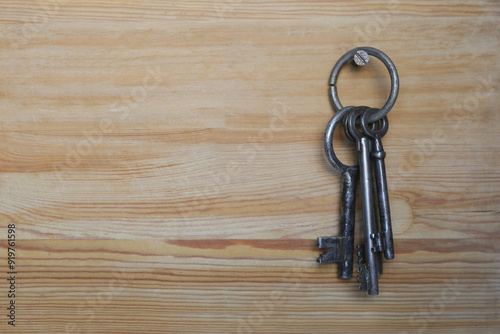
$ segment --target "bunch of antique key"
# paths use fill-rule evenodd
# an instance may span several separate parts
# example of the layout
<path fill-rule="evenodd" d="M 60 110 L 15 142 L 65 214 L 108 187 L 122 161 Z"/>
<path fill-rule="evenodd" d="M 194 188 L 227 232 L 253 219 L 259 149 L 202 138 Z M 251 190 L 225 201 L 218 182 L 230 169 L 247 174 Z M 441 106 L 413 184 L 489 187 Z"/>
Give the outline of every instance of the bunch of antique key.
<path fill-rule="evenodd" d="M 363 203 L 364 237 L 364 244 L 358 245 L 357 250 L 359 269 L 357 278 L 360 290 L 367 290 L 369 295 L 379 295 L 378 278 L 382 273 L 382 252 L 386 260 L 394 259 L 394 248 L 384 159 L 385 155 L 381 139 L 388 131 L 388 120 L 386 114 L 390 111 L 396 100 L 399 89 L 399 80 L 396 68 L 388 56 L 379 50 L 369 47 L 364 47 L 351 50 L 342 56 L 334 67 L 330 79 L 330 99 L 336 112 L 326 128 L 324 145 L 326 155 L 330 163 L 342 173 L 342 181 L 343 185 L 341 207 L 340 236 L 322 237 L 318 238 L 318 247 L 326 250 L 317 258 L 317 263 L 339 263 L 339 277 L 345 279 L 352 278 L 353 268 L 355 209 L 357 180 L 360 179 L 360 189 Z M 336 84 L 339 72 L 343 65 L 352 61 L 358 66 L 363 66 L 369 62 L 369 54 L 381 60 L 387 68 L 391 78 L 391 92 L 388 100 L 382 108 L 356 107 L 343 107 L 338 97 Z M 333 134 L 339 122 L 343 125 L 345 134 L 349 139 L 355 143 L 358 153 L 358 166 L 346 166 L 336 157 L 333 145 Z"/>

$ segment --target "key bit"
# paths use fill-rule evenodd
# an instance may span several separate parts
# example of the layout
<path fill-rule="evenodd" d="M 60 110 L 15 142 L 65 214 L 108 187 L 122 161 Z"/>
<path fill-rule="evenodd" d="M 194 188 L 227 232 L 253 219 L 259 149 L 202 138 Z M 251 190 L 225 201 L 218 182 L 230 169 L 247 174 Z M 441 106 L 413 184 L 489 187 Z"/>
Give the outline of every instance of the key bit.
<path fill-rule="evenodd" d="M 339 263 L 342 259 L 341 254 L 343 241 L 342 237 L 331 236 L 333 237 L 320 237 L 316 240 L 318 240 L 318 248 L 332 248 L 325 251 L 317 257 L 317 262 L 321 264 L 328 263 Z"/>
<path fill-rule="evenodd" d="M 373 252 L 380 252 L 384 251 L 389 248 L 389 243 L 388 239 L 387 232 L 378 232 L 380 233 L 375 233 L 370 236 L 373 241 L 372 253 Z"/>
<path fill-rule="evenodd" d="M 358 244 L 356 247 L 358 251 L 357 250 L 358 261 L 358 265 L 361 265 L 366 264 L 365 249 L 364 244 Z"/>
<path fill-rule="evenodd" d="M 358 283 L 360 283 L 360 285 L 358 285 L 358 288 L 362 291 L 364 291 L 368 290 L 368 279 L 366 273 L 366 266 L 360 266 L 358 270 L 357 269 L 357 273 L 359 273 L 356 278 Z"/>
<path fill-rule="evenodd" d="M 356 278 L 358 283 L 359 283 L 358 288 L 362 291 L 367 291 L 369 295 L 378 295 L 379 293 L 378 286 L 378 282 L 373 280 L 370 275 L 369 268 L 369 264 L 361 266 L 360 266 L 356 273 L 359 273 Z"/>
<path fill-rule="evenodd" d="M 340 259 L 339 252 L 334 249 L 330 250 L 328 250 L 321 253 L 317 259 L 317 263 L 323 264 L 328 263 L 336 263 L 340 262 Z"/>

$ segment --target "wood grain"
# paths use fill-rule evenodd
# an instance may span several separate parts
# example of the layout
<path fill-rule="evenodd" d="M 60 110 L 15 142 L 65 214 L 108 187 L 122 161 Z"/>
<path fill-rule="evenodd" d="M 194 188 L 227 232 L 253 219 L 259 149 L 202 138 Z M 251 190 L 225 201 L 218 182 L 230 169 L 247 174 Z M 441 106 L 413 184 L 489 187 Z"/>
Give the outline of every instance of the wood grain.
<path fill-rule="evenodd" d="M 499 19 L 500 7 L 496 1 L 307 1 L 249 2 L 237 1 L 128 2 L 124 1 L 3 1 L 0 13 L 0 268 L 0 329 L 9 333 L 292 333 L 495 333 L 500 332 L 500 210 L 500 126 L 498 84 Z M 325 160 L 322 144 L 323 131 L 332 114 L 326 84 L 333 65 L 345 51 L 364 44 L 381 49 L 397 64 L 402 86 L 384 143 L 396 245 L 396 260 L 386 263 L 380 282 L 381 296 L 369 297 L 355 289 L 355 282 L 336 279 L 336 266 L 317 266 L 316 237 L 337 233 L 340 199 L 340 176 Z M 383 65 L 374 60 L 365 69 L 344 68 L 339 79 L 339 93 L 344 104 L 381 106 L 389 92 L 389 78 Z M 17 231 L 17 267 L 16 328 L 7 325 L 7 225 L 14 223 Z M 340 158 L 353 163 L 355 154 L 350 142 L 336 135 Z"/>

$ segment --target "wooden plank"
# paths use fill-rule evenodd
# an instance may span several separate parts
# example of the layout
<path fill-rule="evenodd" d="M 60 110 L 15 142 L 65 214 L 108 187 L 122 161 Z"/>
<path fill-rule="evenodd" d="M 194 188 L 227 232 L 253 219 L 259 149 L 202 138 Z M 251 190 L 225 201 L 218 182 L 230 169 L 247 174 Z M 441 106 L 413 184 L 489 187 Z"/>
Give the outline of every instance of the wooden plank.
<path fill-rule="evenodd" d="M 344 1 L 212 2 L 195 1 L 163 2 L 91 1 L 60 1 L 3 2 L 0 17 L 0 236 L 0 302 L 2 331 L 25 333 L 356 333 L 369 331 L 384 333 L 497 333 L 500 329 L 499 224 L 500 184 L 498 65 L 500 5 L 492 1 Z M 397 253 L 396 260 L 385 264 L 380 283 L 381 296 L 369 297 L 355 289 L 355 283 L 337 280 L 335 266 L 317 266 L 315 238 L 336 233 L 340 201 L 340 176 L 325 160 L 322 144 L 324 129 L 332 114 L 326 86 L 332 66 L 346 50 L 369 44 L 386 52 L 396 62 L 402 87 L 394 110 L 389 114 L 390 129 L 384 141 Z M 373 59 L 365 69 L 344 68 L 339 79 L 339 94 L 344 105 L 382 105 L 389 92 L 389 79 L 384 66 Z M 7 324 L 8 302 L 7 225 L 16 224 L 16 328 Z M 336 133 L 335 141 L 342 159 L 353 163 L 355 154 L 351 143 Z"/>

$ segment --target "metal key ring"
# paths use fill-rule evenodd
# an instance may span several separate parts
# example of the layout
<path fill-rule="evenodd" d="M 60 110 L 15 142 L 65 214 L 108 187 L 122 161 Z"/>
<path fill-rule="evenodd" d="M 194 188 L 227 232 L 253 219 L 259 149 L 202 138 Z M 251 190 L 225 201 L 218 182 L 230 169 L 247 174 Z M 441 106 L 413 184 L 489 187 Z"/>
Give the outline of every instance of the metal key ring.
<path fill-rule="evenodd" d="M 348 166 L 342 163 L 337 157 L 334 151 L 333 146 L 333 135 L 336 128 L 339 122 L 342 122 L 344 118 L 348 118 L 350 112 L 355 111 L 354 109 L 363 108 L 369 108 L 367 107 L 359 107 L 349 106 L 343 108 L 332 117 L 327 126 L 325 131 L 324 146 L 325 153 L 331 165 L 340 171 L 344 172 L 348 169 L 359 168 L 356 166 Z"/>
<path fill-rule="evenodd" d="M 350 141 L 355 142 L 356 142 L 356 139 L 354 138 L 349 130 L 349 118 L 350 114 L 343 118 L 344 132 L 346 136 Z M 364 106 L 358 106 L 360 107 L 355 107 L 356 109 L 351 111 L 354 112 L 360 109 L 360 108 L 364 108 L 361 110 L 365 110 L 370 109 L 370 107 Z M 372 122 L 371 124 L 373 124 Z"/>
<path fill-rule="evenodd" d="M 376 108 L 360 107 L 358 107 L 350 113 L 347 118 L 348 118 L 346 122 L 347 126 L 346 131 L 348 131 L 352 137 L 356 139 L 356 141 L 365 136 L 365 131 L 361 132 L 356 126 L 358 118 L 360 118 L 366 113 L 370 114 L 375 112 L 379 110 Z"/>
<path fill-rule="evenodd" d="M 340 70 L 346 63 L 352 60 L 354 55 L 360 50 L 364 51 L 369 55 L 371 55 L 381 60 L 389 72 L 391 80 L 391 91 L 388 99 L 384 105 L 379 111 L 372 114 L 368 120 L 368 122 L 372 123 L 387 115 L 387 113 L 391 110 L 395 103 L 399 92 L 399 78 L 396 67 L 390 58 L 384 53 L 376 48 L 368 47 L 360 47 L 351 50 L 344 54 L 333 67 L 329 83 L 330 87 L 329 92 L 331 102 L 336 112 L 338 112 L 343 109 L 342 104 L 339 99 L 336 85 Z"/>
<path fill-rule="evenodd" d="M 377 122 L 381 122 L 377 130 L 375 127 L 375 123 L 369 123 L 368 118 L 375 112 L 379 110 L 375 108 L 367 110 L 361 115 L 360 120 L 360 124 L 363 131 L 367 136 L 374 138 L 377 136 L 381 138 L 387 133 L 389 126 L 388 119 L 386 115 Z M 370 127 L 369 128 L 369 124 L 374 126 Z"/>

